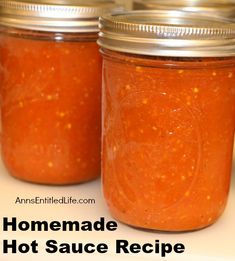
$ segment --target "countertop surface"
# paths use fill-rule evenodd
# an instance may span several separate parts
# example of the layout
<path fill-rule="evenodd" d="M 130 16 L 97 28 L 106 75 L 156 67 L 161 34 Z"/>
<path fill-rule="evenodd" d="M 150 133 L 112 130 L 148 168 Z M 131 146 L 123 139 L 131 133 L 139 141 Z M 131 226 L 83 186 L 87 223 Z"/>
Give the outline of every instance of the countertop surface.
<path fill-rule="evenodd" d="M 55 232 L 2 232 L 2 227 L 0 234 L 0 242 L 1 246 L 0 261 L 14 261 L 41 260 L 46 261 L 55 258 L 59 260 L 82 260 L 111 261 L 119 260 L 126 261 L 137 260 L 146 261 L 150 260 L 201 261 L 230 261 L 235 260 L 235 249 L 234 245 L 235 239 L 235 176 L 233 179 L 228 206 L 223 216 L 217 223 L 210 227 L 200 231 L 188 233 L 180 233 L 178 234 L 151 232 L 134 229 L 119 223 L 117 231 L 112 232 L 108 231 L 102 232 L 65 232 L 61 231 Z M 10 218 L 15 217 L 20 221 L 25 220 L 29 222 L 33 220 L 59 221 L 68 220 L 76 220 L 81 221 L 88 220 L 93 221 L 98 220 L 104 216 L 107 221 L 113 220 L 107 210 L 100 187 L 100 179 L 86 184 L 72 186 L 56 187 L 36 185 L 19 181 L 11 177 L 0 161 L 0 189 L 1 193 L 0 202 L 0 215 L 1 223 L 4 216 Z M 163 243 L 172 243 L 170 244 L 183 243 L 186 249 L 185 254 L 172 255 L 168 255 L 167 258 L 162 258 L 157 254 L 145 254 L 141 253 L 133 255 L 126 255 L 120 256 L 115 253 L 115 243 L 117 239 L 125 239 L 132 243 L 154 243 L 156 239 Z M 71 243 L 85 243 L 89 242 L 96 243 L 107 243 L 109 247 L 109 252 L 103 255 L 73 254 L 51 254 L 45 253 L 45 242 L 52 239 L 57 240 L 58 244 L 66 242 Z M 28 198 L 41 197 L 41 198 L 50 197 L 58 198 L 63 197 L 67 198 L 72 197 L 78 199 L 95 199 L 95 204 L 61 205 L 15 204 L 17 197 L 24 199 Z M 2 252 L 2 244 L 4 239 L 9 240 L 17 239 L 17 243 L 29 243 L 36 239 L 39 244 L 39 254 L 17 254 L 13 255 L 9 254 L 5 255 Z"/>

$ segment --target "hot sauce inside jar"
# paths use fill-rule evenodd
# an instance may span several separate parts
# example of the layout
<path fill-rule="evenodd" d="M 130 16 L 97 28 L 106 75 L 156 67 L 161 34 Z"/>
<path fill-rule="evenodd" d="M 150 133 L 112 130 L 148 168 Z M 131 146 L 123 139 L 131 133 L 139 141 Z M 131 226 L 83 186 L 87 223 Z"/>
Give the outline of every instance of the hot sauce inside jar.
<path fill-rule="evenodd" d="M 102 171 L 104 195 L 112 215 L 122 222 L 136 227 L 166 231 L 187 231 L 201 229 L 214 223 L 224 211 L 229 193 L 232 159 L 233 142 L 235 126 L 235 30 L 233 25 L 221 20 L 181 12 L 161 11 L 150 12 L 144 11 L 104 17 L 101 20 L 101 30 L 99 42 L 101 46 L 104 59 L 103 70 L 103 156 Z"/>
<path fill-rule="evenodd" d="M 1 57 L 1 105 L 2 127 L 2 156 L 8 170 L 13 176 L 27 181 L 46 184 L 70 184 L 84 182 L 100 176 L 101 126 L 101 57 L 96 43 L 98 28 L 98 16 L 112 10 L 116 6 L 110 1 L 93 1 L 79 2 L 67 1 L 66 5 L 53 1 L 48 2 L 16 1 L 1 1 L 1 17 L 0 21 L 1 27 L 0 45 Z"/>

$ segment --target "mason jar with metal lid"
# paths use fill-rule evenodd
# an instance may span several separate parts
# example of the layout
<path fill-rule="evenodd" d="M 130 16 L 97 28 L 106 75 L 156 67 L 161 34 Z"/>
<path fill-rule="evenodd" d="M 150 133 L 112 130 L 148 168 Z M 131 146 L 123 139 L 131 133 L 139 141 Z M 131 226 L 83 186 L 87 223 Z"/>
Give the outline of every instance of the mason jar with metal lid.
<path fill-rule="evenodd" d="M 216 221 L 225 210 L 230 184 L 234 130 L 235 130 L 235 25 L 223 19 L 197 15 L 192 13 L 171 11 L 137 11 L 116 15 L 102 17 L 100 21 L 100 36 L 98 42 L 102 49 L 103 59 L 103 132 L 102 137 L 103 157 L 102 170 L 104 194 L 110 210 L 114 217 L 131 226 L 164 231 L 186 231 L 200 229 L 210 225 Z"/>
<path fill-rule="evenodd" d="M 171 0 L 134 0 L 133 6 L 134 10 L 163 10 L 172 9 L 184 11 L 188 11 L 195 12 L 201 14 L 207 14 L 215 16 L 222 16 L 228 18 L 235 18 L 235 1 L 233 0 L 179 0 L 175 1 Z"/>
<path fill-rule="evenodd" d="M 95 0 L 81 1 L 32 1 L 2 0 L 0 4 L 0 53 L 2 140 L 2 157 L 9 172 L 15 177 L 32 182 L 48 184 L 68 184 L 84 182 L 100 176 L 101 126 L 101 59 L 96 41 L 98 37 L 98 17 L 105 13 L 120 10 L 113 1 L 99 1 Z"/>

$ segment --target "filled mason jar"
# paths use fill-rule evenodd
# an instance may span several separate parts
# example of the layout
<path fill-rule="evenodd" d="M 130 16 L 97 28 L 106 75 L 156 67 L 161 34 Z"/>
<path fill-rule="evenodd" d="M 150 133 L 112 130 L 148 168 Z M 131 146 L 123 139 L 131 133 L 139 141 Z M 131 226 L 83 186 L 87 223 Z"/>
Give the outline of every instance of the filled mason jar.
<path fill-rule="evenodd" d="M 171 0 L 134 0 L 133 5 L 133 9 L 136 10 L 169 10 L 188 11 L 197 13 L 202 14 L 206 14 L 214 16 L 220 16 L 225 17 L 230 19 L 234 19 L 235 17 L 235 4 L 234 0 L 178 0 L 177 1 Z"/>
<path fill-rule="evenodd" d="M 120 221 L 132 226 L 141 228 L 166 231 L 187 231 L 201 229 L 214 223 L 222 214 L 226 206 L 230 185 L 235 118 L 235 25 L 220 19 L 215 19 L 186 12 L 164 11 L 139 11 L 104 17 L 99 21 L 101 30 L 99 40 L 103 57 L 103 95 L 102 152 L 103 156 L 102 173 L 104 195 L 112 215 Z"/>
<path fill-rule="evenodd" d="M 46 184 L 70 184 L 83 182 L 94 179 L 100 175 L 101 149 L 101 67 L 102 63 L 98 45 L 96 43 L 98 36 L 98 17 L 102 14 L 116 10 L 116 5 L 111 1 L 97 1 L 93 0 L 83 1 L 29 1 L 3 0 L 0 4 L 0 55 L 1 83 L 2 155 L 6 167 L 13 176 L 27 181 Z"/>

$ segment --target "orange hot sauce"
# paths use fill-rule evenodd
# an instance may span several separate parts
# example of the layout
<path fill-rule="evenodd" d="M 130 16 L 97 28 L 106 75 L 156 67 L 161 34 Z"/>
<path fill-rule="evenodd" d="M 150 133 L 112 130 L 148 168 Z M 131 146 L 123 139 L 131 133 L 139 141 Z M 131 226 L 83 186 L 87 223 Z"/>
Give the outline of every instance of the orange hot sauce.
<path fill-rule="evenodd" d="M 3 76 L 1 92 L 2 128 L 2 155 L 7 168 L 13 176 L 29 181 L 50 184 L 66 184 L 82 182 L 96 178 L 100 173 L 100 138 L 101 132 L 100 128 L 101 70 L 101 59 L 95 39 L 83 42 L 58 42 L 33 39 L 24 39 L 8 35 L 2 35 L 1 65 L 3 69 Z M 87 38 L 92 38 L 88 35 L 83 36 Z"/>
<path fill-rule="evenodd" d="M 112 214 L 121 221 L 130 225 L 144 228 L 171 231 L 180 231 L 200 229 L 215 222 L 224 210 L 227 200 L 229 190 L 235 119 L 235 58 L 219 59 L 197 59 L 187 60 L 151 58 L 121 54 L 104 50 L 104 96 L 103 107 L 104 111 L 103 134 L 103 178 L 104 194 Z"/>

